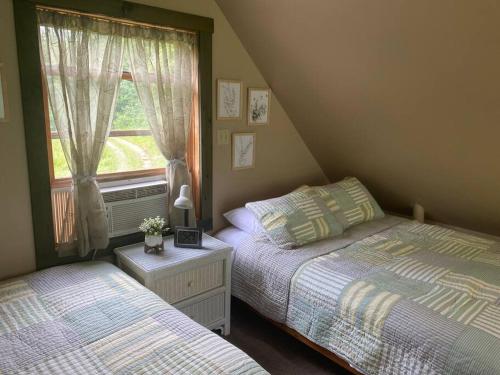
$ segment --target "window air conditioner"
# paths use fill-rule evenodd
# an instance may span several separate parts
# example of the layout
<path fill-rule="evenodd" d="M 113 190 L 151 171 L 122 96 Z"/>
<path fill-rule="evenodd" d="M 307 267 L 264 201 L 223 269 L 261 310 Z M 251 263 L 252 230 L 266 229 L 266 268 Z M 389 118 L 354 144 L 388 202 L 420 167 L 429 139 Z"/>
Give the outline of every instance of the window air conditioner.
<path fill-rule="evenodd" d="M 101 189 L 106 208 L 108 219 L 108 228 L 110 237 L 114 237 L 128 234 L 138 232 L 138 227 L 145 218 L 158 216 L 167 218 L 168 188 L 166 181 L 153 182 L 106 188 Z"/>

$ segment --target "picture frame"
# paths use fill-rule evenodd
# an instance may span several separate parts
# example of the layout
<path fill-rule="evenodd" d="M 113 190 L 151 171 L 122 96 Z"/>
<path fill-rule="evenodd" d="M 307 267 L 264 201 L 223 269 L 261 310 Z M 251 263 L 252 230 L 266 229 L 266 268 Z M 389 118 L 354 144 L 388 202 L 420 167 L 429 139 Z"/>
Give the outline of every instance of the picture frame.
<path fill-rule="evenodd" d="M 9 110 L 7 96 L 7 89 L 6 76 L 4 68 L 4 64 L 0 63 L 0 123 L 5 123 L 8 121 L 9 117 Z"/>
<path fill-rule="evenodd" d="M 232 133 L 232 170 L 238 170 L 254 168 L 255 166 L 256 137 L 256 133 Z"/>
<path fill-rule="evenodd" d="M 191 248 L 198 249 L 202 248 L 202 238 L 203 232 L 201 228 L 191 227 L 184 227 L 178 226 L 174 228 L 174 246 L 180 248 Z"/>
<path fill-rule="evenodd" d="M 253 126 L 268 125 L 270 121 L 270 112 L 271 96 L 272 94 L 270 88 L 248 88 L 247 103 L 248 101 L 247 107 L 248 105 L 247 113 L 248 125 Z"/>
<path fill-rule="evenodd" d="M 242 99 L 243 95 L 242 82 L 238 80 L 218 79 L 217 82 L 216 109 L 216 120 L 222 121 L 229 120 L 240 120 L 242 117 Z"/>

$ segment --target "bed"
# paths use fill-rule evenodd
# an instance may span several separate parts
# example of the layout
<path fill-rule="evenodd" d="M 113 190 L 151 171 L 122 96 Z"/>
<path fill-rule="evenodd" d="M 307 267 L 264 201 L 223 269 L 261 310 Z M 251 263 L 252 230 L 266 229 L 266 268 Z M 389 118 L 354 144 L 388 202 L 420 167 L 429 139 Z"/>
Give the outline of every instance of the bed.
<path fill-rule="evenodd" d="M 0 283 L 0 374 L 235 374 L 262 374 L 266 373 L 255 361 L 220 337 L 194 322 L 111 264 L 103 262 L 86 262 L 52 268 Z"/>
<path fill-rule="evenodd" d="M 500 243 L 492 239 L 438 226 L 423 224 L 393 216 L 387 215 L 383 218 L 370 221 L 352 227 L 339 236 L 308 244 L 292 250 L 280 249 L 258 234 L 250 234 L 233 227 L 222 230 L 216 236 L 235 248 L 232 278 L 232 294 L 249 305 L 260 314 L 282 326 L 300 338 L 352 367 L 352 371 L 367 374 L 500 374 Z"/>

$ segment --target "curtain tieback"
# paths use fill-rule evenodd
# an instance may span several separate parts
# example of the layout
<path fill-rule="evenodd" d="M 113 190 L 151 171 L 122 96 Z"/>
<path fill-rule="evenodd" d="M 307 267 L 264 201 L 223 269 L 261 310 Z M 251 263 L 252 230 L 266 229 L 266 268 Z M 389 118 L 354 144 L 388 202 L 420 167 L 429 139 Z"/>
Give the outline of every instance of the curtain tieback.
<path fill-rule="evenodd" d="M 79 175 L 75 175 L 74 177 L 73 175 L 73 180 L 78 183 L 83 184 L 88 184 L 97 180 L 95 175 L 89 176 Z"/>
<path fill-rule="evenodd" d="M 170 166 L 174 168 L 178 166 L 187 166 L 185 159 L 172 159 L 168 161 L 168 166 Z"/>

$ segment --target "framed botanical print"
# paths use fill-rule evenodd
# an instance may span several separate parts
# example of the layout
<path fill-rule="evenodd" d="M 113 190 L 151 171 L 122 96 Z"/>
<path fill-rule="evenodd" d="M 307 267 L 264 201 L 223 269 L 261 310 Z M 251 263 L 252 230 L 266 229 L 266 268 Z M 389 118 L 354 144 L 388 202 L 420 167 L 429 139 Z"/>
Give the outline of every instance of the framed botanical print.
<path fill-rule="evenodd" d="M 7 93 L 6 78 L 4 69 L 3 68 L 3 64 L 0 63 L 0 123 L 7 122 L 8 120 L 8 114 Z"/>
<path fill-rule="evenodd" d="M 269 124 L 270 108 L 271 89 L 255 88 L 248 88 L 248 125 L 265 125 Z"/>
<path fill-rule="evenodd" d="M 242 109 L 242 81 L 219 79 L 217 82 L 217 107 L 216 120 L 237 120 L 241 119 Z"/>
<path fill-rule="evenodd" d="M 232 170 L 238 170 L 252 168 L 255 166 L 255 153 L 256 133 L 233 133 L 232 138 Z"/>

